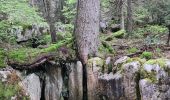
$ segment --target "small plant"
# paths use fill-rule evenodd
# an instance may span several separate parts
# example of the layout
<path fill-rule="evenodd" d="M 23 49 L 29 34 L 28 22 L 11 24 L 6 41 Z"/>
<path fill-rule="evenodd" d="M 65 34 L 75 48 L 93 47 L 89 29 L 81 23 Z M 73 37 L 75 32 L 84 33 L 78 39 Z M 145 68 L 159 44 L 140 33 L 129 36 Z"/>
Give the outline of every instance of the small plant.
<path fill-rule="evenodd" d="M 129 49 L 128 50 L 129 53 L 134 53 L 138 51 L 138 49 L 134 47 L 133 47 Z"/>
<path fill-rule="evenodd" d="M 153 57 L 153 53 L 152 52 L 148 52 L 146 51 L 142 53 L 141 56 L 142 58 L 151 59 Z"/>

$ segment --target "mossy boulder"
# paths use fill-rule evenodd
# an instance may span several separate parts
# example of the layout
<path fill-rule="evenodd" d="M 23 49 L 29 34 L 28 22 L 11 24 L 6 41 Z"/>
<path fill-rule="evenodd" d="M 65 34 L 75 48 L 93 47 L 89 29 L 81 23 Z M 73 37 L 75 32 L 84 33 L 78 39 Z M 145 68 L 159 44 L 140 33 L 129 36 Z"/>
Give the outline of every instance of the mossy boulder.
<path fill-rule="evenodd" d="M 119 38 L 123 38 L 126 33 L 126 31 L 124 30 L 119 30 L 121 31 L 114 32 L 113 35 L 114 37 Z"/>
<path fill-rule="evenodd" d="M 157 83 L 160 82 L 168 77 L 170 68 L 168 66 L 168 62 L 170 62 L 169 60 L 161 58 L 162 59 L 155 59 L 149 60 L 146 62 L 144 64 L 141 70 L 141 78 L 145 78 L 150 79 L 153 83 Z"/>
<path fill-rule="evenodd" d="M 104 60 L 98 57 L 94 57 L 96 58 L 92 58 L 88 60 L 88 64 L 90 65 L 91 64 L 95 64 L 97 66 L 103 66 L 104 64 Z"/>
<path fill-rule="evenodd" d="M 69 38 L 62 41 L 57 42 L 59 43 L 53 44 L 52 44 L 48 47 L 43 49 L 33 48 L 18 48 L 11 50 L 8 51 L 8 56 L 7 54 L 8 60 L 8 64 L 12 65 L 13 64 L 23 65 L 27 65 L 32 63 L 36 61 L 37 59 L 38 61 L 41 57 L 45 57 L 51 55 L 51 54 L 55 56 L 56 52 L 60 51 L 58 49 L 63 46 L 71 43 L 72 42 L 72 38 Z"/>

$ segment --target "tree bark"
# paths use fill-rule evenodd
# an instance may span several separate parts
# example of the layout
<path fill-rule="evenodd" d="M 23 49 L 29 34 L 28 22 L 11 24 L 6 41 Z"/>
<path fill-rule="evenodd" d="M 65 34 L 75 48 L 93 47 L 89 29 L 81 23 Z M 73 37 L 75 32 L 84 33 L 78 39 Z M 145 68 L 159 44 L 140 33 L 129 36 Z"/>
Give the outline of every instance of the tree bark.
<path fill-rule="evenodd" d="M 132 32 L 132 27 L 133 23 L 132 20 L 133 22 L 132 17 L 132 0 L 127 0 L 127 30 L 126 28 L 128 35 L 129 36 Z"/>
<path fill-rule="evenodd" d="M 169 46 L 170 36 L 170 25 L 167 26 L 169 31 L 167 42 L 167 46 Z"/>
<path fill-rule="evenodd" d="M 64 0 L 28 0 L 31 2 L 29 2 L 32 6 L 36 6 L 38 7 L 40 12 L 42 12 L 42 16 L 46 19 L 49 25 L 50 29 L 51 38 L 52 42 L 56 42 L 57 40 L 56 32 L 55 23 L 60 20 L 62 19 L 62 15 L 61 11 L 63 8 Z"/>
<path fill-rule="evenodd" d="M 121 22 L 121 29 L 124 30 L 125 30 L 125 26 L 124 17 L 124 0 L 121 0 L 121 6 L 120 11 L 121 9 L 120 13 L 121 11 L 121 20 L 120 18 Z"/>
<path fill-rule="evenodd" d="M 99 14 L 100 4 L 99 0 L 78 0 L 77 15 L 76 23 L 75 28 L 75 35 L 74 33 L 76 40 L 77 50 L 79 59 L 85 64 L 87 62 L 88 56 L 89 55 L 95 56 L 94 55 L 96 54 L 98 47 L 98 42 L 99 28 Z"/>

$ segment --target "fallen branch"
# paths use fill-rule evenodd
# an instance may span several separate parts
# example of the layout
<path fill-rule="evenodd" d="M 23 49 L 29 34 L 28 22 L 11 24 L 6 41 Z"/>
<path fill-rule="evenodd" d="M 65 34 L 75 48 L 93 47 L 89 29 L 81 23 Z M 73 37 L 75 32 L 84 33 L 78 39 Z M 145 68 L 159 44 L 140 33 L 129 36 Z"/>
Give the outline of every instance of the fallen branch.
<path fill-rule="evenodd" d="M 13 63 L 15 62 L 12 63 L 8 62 L 8 66 L 9 65 L 15 69 L 23 70 L 34 69 L 45 63 L 50 59 L 54 58 L 54 55 L 50 54 L 49 55 L 45 55 L 39 58 L 33 62 L 28 64 L 23 64 Z"/>
<path fill-rule="evenodd" d="M 136 55 L 142 54 L 143 52 L 144 51 L 140 51 L 135 53 L 125 55 L 125 56 L 132 57 Z"/>

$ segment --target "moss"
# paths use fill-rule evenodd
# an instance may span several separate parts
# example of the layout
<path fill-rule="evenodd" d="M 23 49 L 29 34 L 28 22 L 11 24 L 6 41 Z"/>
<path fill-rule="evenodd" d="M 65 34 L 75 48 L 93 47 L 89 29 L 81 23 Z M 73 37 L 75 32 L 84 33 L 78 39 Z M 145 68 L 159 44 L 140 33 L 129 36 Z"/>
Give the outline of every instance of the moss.
<path fill-rule="evenodd" d="M 69 43 L 71 43 L 72 39 L 73 38 L 71 38 L 61 41 L 59 41 L 59 42 L 55 44 L 51 44 L 48 48 L 41 49 L 33 48 L 22 48 L 11 50 L 9 51 L 8 56 L 7 54 L 10 63 L 26 64 L 30 63 L 36 60 L 38 57 L 49 54 L 49 53 L 56 52 L 58 48 Z"/>
<path fill-rule="evenodd" d="M 0 68 L 2 68 L 6 66 L 5 60 L 6 56 L 6 52 L 1 48 L 0 49 Z"/>
<path fill-rule="evenodd" d="M 152 65 L 157 64 L 161 67 L 164 67 L 166 64 L 166 60 L 162 58 L 158 59 L 155 59 L 149 60 L 145 63 L 148 64 Z"/>
<path fill-rule="evenodd" d="M 157 75 L 156 71 L 152 70 L 153 71 L 149 72 L 145 70 L 143 69 L 145 68 L 142 68 L 140 73 L 141 73 L 142 78 L 146 78 L 149 79 L 152 83 L 156 83 L 160 80 L 157 80 L 156 75 Z M 158 65 L 162 68 L 167 72 L 169 73 L 169 70 L 167 70 L 168 67 L 166 65 L 166 59 L 161 58 L 159 59 L 154 59 L 146 61 L 145 64 L 152 65 Z"/>
<path fill-rule="evenodd" d="M 138 49 L 134 47 L 133 47 L 129 49 L 128 50 L 129 53 L 134 53 L 138 51 Z"/>
<path fill-rule="evenodd" d="M 140 71 L 141 78 L 144 79 L 146 78 L 150 80 L 150 82 L 155 83 L 159 82 L 158 81 L 156 77 L 156 72 L 154 71 L 149 72 L 145 70 L 144 69 L 143 67 Z"/>
<path fill-rule="evenodd" d="M 28 100 L 28 98 L 25 93 L 24 93 L 22 89 L 18 84 L 20 79 L 19 78 L 16 74 L 17 73 L 11 72 L 13 73 L 7 76 L 8 79 L 7 80 L 9 81 L 5 82 L 1 82 L 0 80 L 0 100 L 11 100 L 11 97 L 16 96 L 17 98 L 17 100 L 23 100 L 23 98 L 27 98 L 27 100 Z"/>
<path fill-rule="evenodd" d="M 117 38 L 123 38 L 126 32 L 125 30 L 120 30 L 120 31 L 113 33 L 113 36 Z"/>
<path fill-rule="evenodd" d="M 9 58 L 10 63 L 14 63 L 13 62 L 22 64 L 26 62 L 28 63 L 34 58 L 37 56 L 38 56 L 40 49 L 25 48 L 18 48 L 20 49 L 16 49 L 9 51 L 8 56 L 8 60 Z"/>
<path fill-rule="evenodd" d="M 151 59 L 153 56 L 152 52 L 146 52 L 146 51 L 142 53 L 141 56 L 142 58 Z"/>
<path fill-rule="evenodd" d="M 99 50 L 102 50 L 100 51 L 104 50 L 109 53 L 114 53 L 114 49 L 113 48 L 110 44 L 105 41 L 102 41 L 102 45 Z"/>
<path fill-rule="evenodd" d="M 88 64 L 93 64 L 95 62 L 96 65 L 99 66 L 103 66 L 104 64 L 104 60 L 98 57 L 94 57 L 96 58 L 92 58 L 88 60 Z"/>
<path fill-rule="evenodd" d="M 135 58 L 129 58 L 125 63 L 133 62 L 136 61 L 140 61 L 138 62 L 142 65 L 147 61 L 144 59 L 142 59 L 138 57 L 133 57 Z"/>

